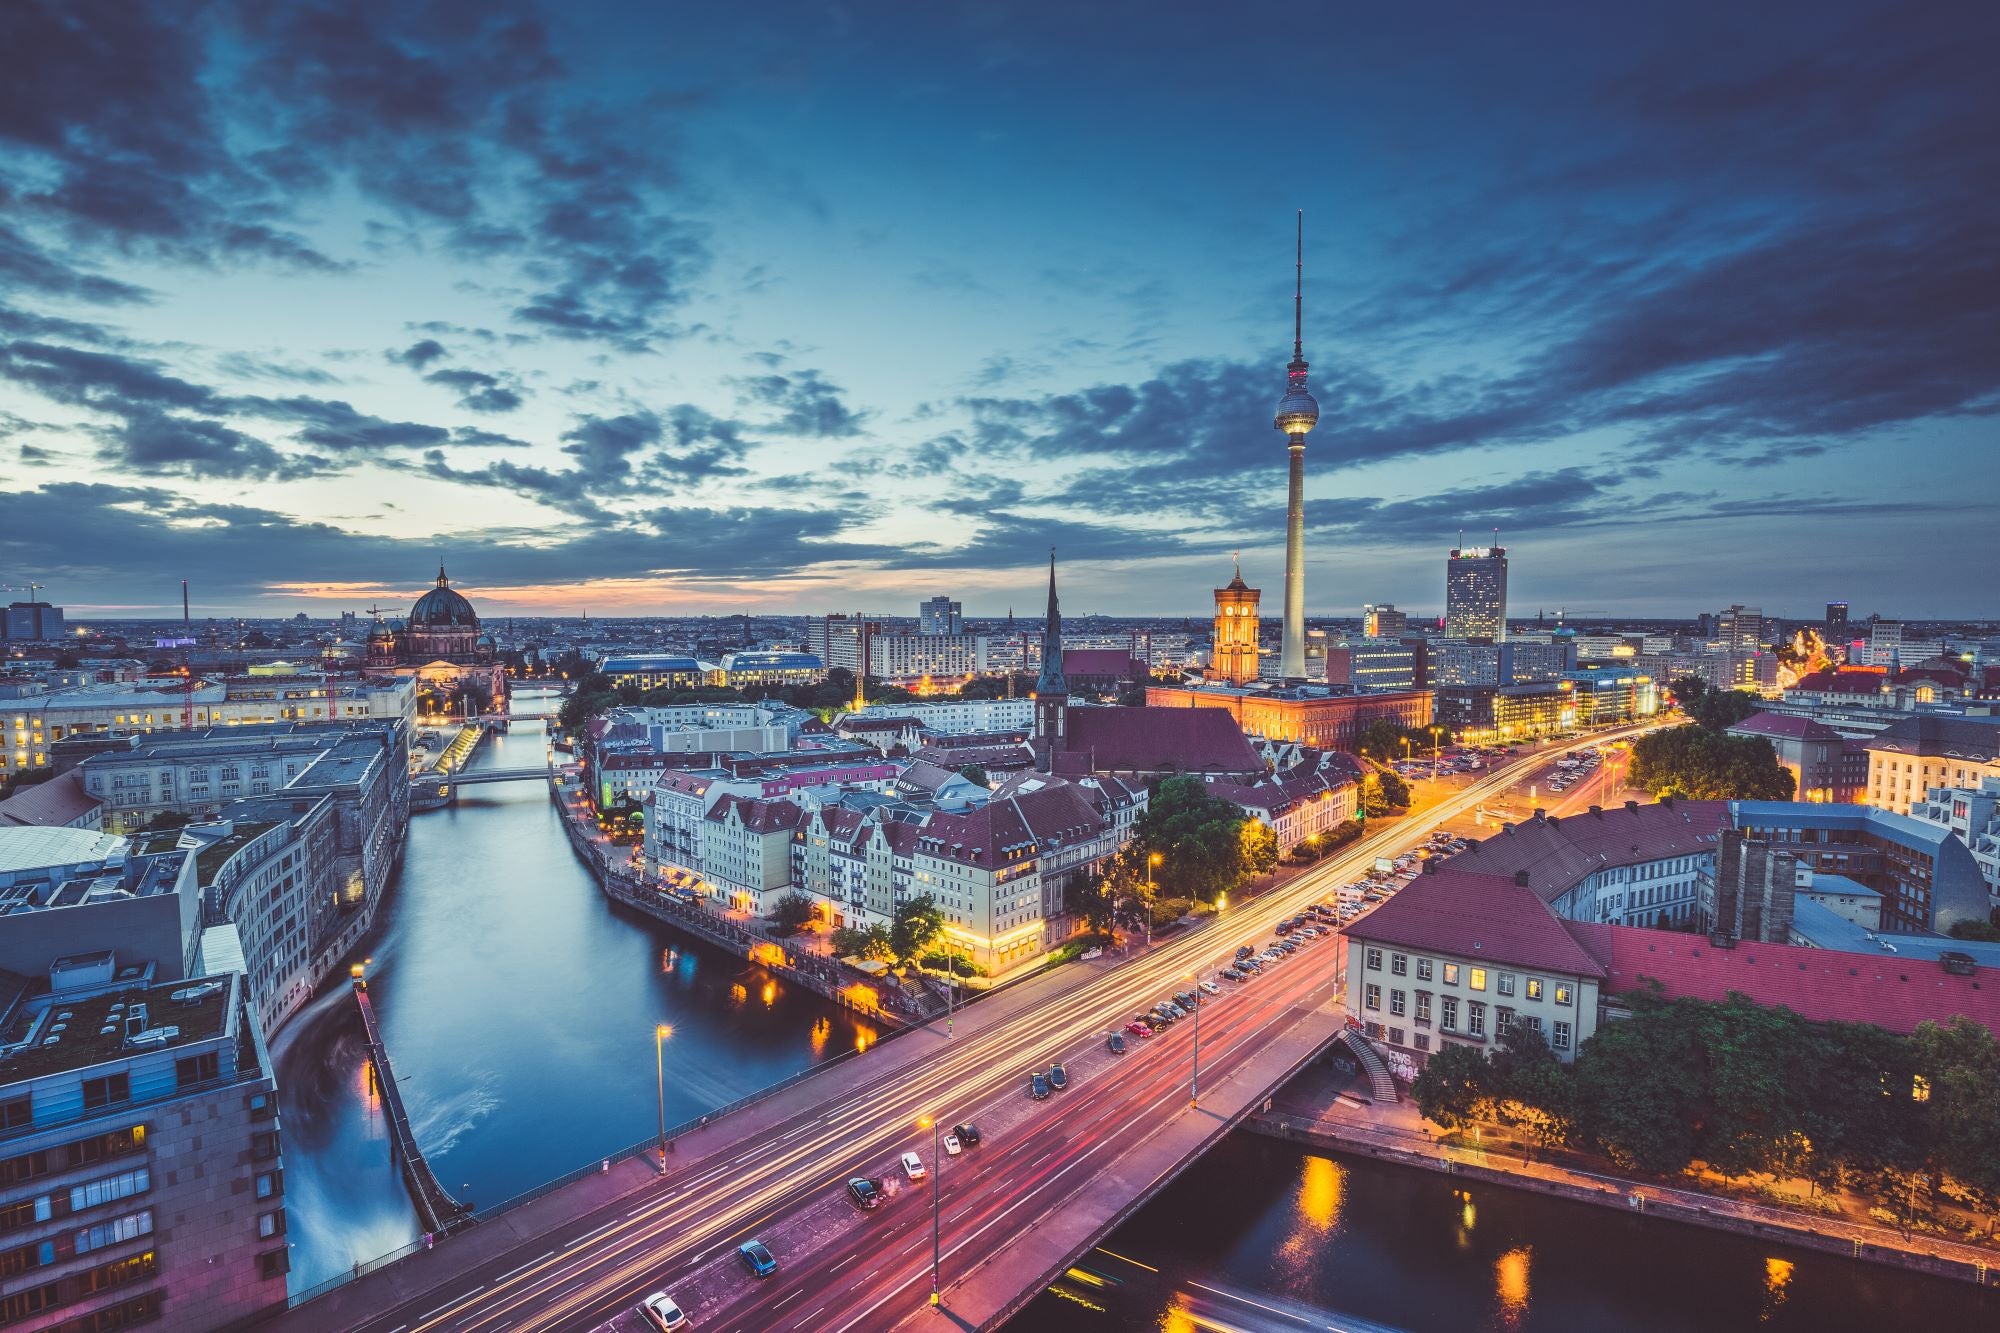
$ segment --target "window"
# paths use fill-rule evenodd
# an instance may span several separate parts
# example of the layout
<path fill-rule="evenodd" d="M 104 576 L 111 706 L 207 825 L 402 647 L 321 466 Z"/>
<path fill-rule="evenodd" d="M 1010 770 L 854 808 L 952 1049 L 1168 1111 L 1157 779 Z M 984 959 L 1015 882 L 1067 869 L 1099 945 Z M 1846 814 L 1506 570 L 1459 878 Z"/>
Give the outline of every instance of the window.
<path fill-rule="evenodd" d="M 113 1104 L 128 1101 L 130 1097 L 129 1075 L 123 1072 L 99 1078 L 84 1080 L 82 1085 L 83 1103 L 86 1110 L 101 1109 Z"/>
<path fill-rule="evenodd" d="M 1379 971 L 1382 967 L 1382 951 L 1378 948 L 1371 948 L 1366 949 L 1365 964 L 1366 969 Z"/>
<path fill-rule="evenodd" d="M 1459 1003 L 1456 997 L 1446 996 L 1442 998 L 1441 1013 L 1441 1026 L 1446 1030 L 1456 1030 L 1458 1022 L 1458 1009 Z"/>
<path fill-rule="evenodd" d="M 1571 1042 L 1571 1024 L 1566 1021 L 1556 1021 L 1553 1025 L 1553 1035 L 1551 1044 L 1554 1049 L 1560 1051 L 1569 1049 Z"/>
<path fill-rule="evenodd" d="M 1474 967 L 1469 969 L 1468 982 L 1471 989 L 1478 991 L 1486 990 L 1487 973 L 1485 968 Z"/>
<path fill-rule="evenodd" d="M 30 1096 L 23 1096 L 0 1104 L 0 1130 L 8 1130 L 27 1126 L 32 1123 L 32 1104 Z"/>
<path fill-rule="evenodd" d="M 1390 993 L 1390 1013 L 1395 1016 L 1403 1016 L 1406 1011 L 1406 996 L 1404 991 L 1400 989 L 1393 989 Z"/>
<path fill-rule="evenodd" d="M 1434 962 L 1428 958 L 1418 958 L 1417 963 L 1417 979 L 1430 982 L 1433 978 Z"/>
<path fill-rule="evenodd" d="M 1497 975 L 1497 994 L 1504 996 L 1513 996 L 1515 992 L 1515 976 L 1510 973 L 1502 972 Z"/>
<path fill-rule="evenodd" d="M 1524 1015 L 1520 1019 L 1529 1029 L 1538 1034 L 1542 1032 L 1543 1028 L 1542 1019 L 1535 1015 Z"/>
<path fill-rule="evenodd" d="M 1443 983 L 1449 985 L 1457 985 L 1459 982 L 1460 964 L 1447 962 L 1444 966 L 1443 973 Z"/>
<path fill-rule="evenodd" d="M 1381 1006 L 1381 989 L 1379 984 L 1370 983 L 1365 986 L 1364 995 L 1364 1008 L 1371 1010 L 1379 1010 Z"/>
<path fill-rule="evenodd" d="M 284 1210 L 281 1208 L 258 1215 L 258 1237 L 265 1239 L 284 1234 L 286 1227 Z"/>
<path fill-rule="evenodd" d="M 276 1114 L 276 1105 L 274 1097 L 267 1093 L 259 1093 L 250 1097 L 248 1104 L 249 1113 L 252 1119 L 269 1118 Z"/>
<path fill-rule="evenodd" d="M 59 1299 L 60 1283 L 50 1283 L 42 1286 L 21 1291 L 0 1298 L 0 1325 L 23 1319 L 55 1305 Z"/>
<path fill-rule="evenodd" d="M 1431 1021 L 1431 993 L 1423 991 L 1415 992 L 1416 1006 L 1415 1021 L 1418 1026 L 1429 1026 Z"/>
<path fill-rule="evenodd" d="M 74 1246 L 76 1254 L 82 1254 L 151 1234 L 153 1227 L 152 1210 L 146 1209 L 138 1212 L 80 1229 L 74 1233 Z"/>
<path fill-rule="evenodd" d="M 42 1240 L 0 1252 L 0 1276 L 11 1277 L 35 1268 L 51 1265 L 56 1261 L 54 1240 Z"/>
<path fill-rule="evenodd" d="M 1388 1039 L 1393 1045 L 1404 1045 L 1404 1030 L 1400 1027 L 1392 1026 L 1387 1029 Z"/>
<path fill-rule="evenodd" d="M 1565 984 L 1557 984 L 1554 988 L 1554 1003 L 1565 1006 L 1572 1004 L 1571 993 L 1571 987 Z"/>
<path fill-rule="evenodd" d="M 1496 1019 L 1496 1038 L 1504 1039 L 1510 1032 L 1515 1019 L 1515 1010 L 1511 1008 L 1502 1006 L 1497 1008 Z"/>
<path fill-rule="evenodd" d="M 262 1253 L 258 1255 L 261 1278 L 269 1279 L 281 1276 L 289 1271 L 289 1254 L 287 1248 L 280 1248 L 275 1250 Z"/>
<path fill-rule="evenodd" d="M 81 1294 L 88 1295 L 116 1286 L 151 1278 L 157 1270 L 156 1252 L 149 1250 L 140 1254 L 104 1264 L 80 1274 Z"/>
<path fill-rule="evenodd" d="M 1430 1038 L 1428 1034 L 1420 1033 L 1415 1036 L 1414 1041 L 1415 1048 L 1419 1051 L 1428 1052 L 1430 1049 Z"/>
<path fill-rule="evenodd" d="M 1542 999 L 1543 991 L 1542 979 L 1531 977 L 1526 980 L 1525 999 L 1532 1001 L 1538 1001 Z"/>
<path fill-rule="evenodd" d="M 1485 1036 L 1485 1019 L 1486 1005 L 1482 1002 L 1468 1002 L 1468 1033 L 1479 1038 Z"/>
<path fill-rule="evenodd" d="M 187 1088 L 219 1079 L 219 1054 L 213 1050 L 192 1056 L 176 1059 L 176 1087 Z"/>
<path fill-rule="evenodd" d="M 147 1192 L 151 1186 L 149 1167 L 140 1168 L 92 1181 L 73 1187 L 70 1191 L 70 1212 L 77 1212 Z"/>
<path fill-rule="evenodd" d="M 252 1134 L 252 1147 L 253 1157 L 257 1160 L 266 1160 L 278 1154 L 279 1148 L 279 1137 L 277 1131 L 261 1131 Z"/>
<path fill-rule="evenodd" d="M 1393 974 L 1400 976 L 1407 975 L 1408 967 L 1408 956 L 1400 953 L 1391 954 L 1391 969 Z"/>

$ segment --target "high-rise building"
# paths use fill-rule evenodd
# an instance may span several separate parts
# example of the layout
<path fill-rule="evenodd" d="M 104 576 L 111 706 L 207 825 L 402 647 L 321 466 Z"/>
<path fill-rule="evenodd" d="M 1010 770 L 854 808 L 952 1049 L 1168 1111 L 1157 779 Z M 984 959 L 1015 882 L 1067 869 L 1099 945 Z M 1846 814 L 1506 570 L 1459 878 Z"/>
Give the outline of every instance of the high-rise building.
<path fill-rule="evenodd" d="M 1239 562 L 1229 585 L 1214 590 L 1215 605 L 1214 642 L 1209 678 L 1239 685 L 1257 679 L 1259 667 L 1259 590 L 1248 587 L 1242 579 Z"/>
<path fill-rule="evenodd" d="M 1849 604 L 1844 601 L 1826 603 L 1825 622 L 1825 642 L 1836 643 L 1843 641 L 1849 617 Z"/>
<path fill-rule="evenodd" d="M 44 602 L 13 602 L 0 615 L 0 639 L 17 642 L 53 641 L 62 639 L 66 633 L 63 609 Z"/>
<path fill-rule="evenodd" d="M 963 633 L 963 619 L 961 603 L 939 594 L 920 604 L 919 609 L 919 633 L 926 635 L 955 635 Z"/>
<path fill-rule="evenodd" d="M 1462 639 L 1485 638 L 1500 642 L 1507 637 L 1507 553 L 1504 547 L 1494 546 L 1486 548 L 1455 548 L 1450 551 L 1447 564 L 1445 637 Z"/>
<path fill-rule="evenodd" d="M 1726 609 L 1720 614 L 1718 636 L 1727 650 L 1734 652 L 1755 653 L 1761 650 L 1764 639 L 1764 618 L 1760 608 L 1736 604 Z"/>
<path fill-rule="evenodd" d="M 1408 616 L 1393 604 L 1368 604 L 1364 609 L 1363 632 L 1365 637 L 1392 639 L 1400 638 L 1408 629 Z"/>
<path fill-rule="evenodd" d="M 1308 390 L 1308 365 L 1302 353 L 1302 241 L 1303 209 L 1299 210 L 1295 274 L 1295 330 L 1294 357 L 1287 367 L 1288 385 L 1274 418 L 1274 427 L 1287 435 L 1289 460 L 1284 620 L 1282 629 L 1280 673 L 1287 682 L 1303 682 L 1306 678 L 1303 578 L 1304 546 L 1304 438 L 1318 421 L 1318 405 Z"/>

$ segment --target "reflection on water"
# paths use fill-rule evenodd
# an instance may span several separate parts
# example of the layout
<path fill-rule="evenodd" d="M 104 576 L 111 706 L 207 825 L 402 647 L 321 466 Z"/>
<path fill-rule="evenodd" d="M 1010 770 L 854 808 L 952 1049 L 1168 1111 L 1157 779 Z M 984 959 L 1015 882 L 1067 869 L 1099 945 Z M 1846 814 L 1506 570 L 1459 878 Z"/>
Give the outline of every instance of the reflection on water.
<path fill-rule="evenodd" d="M 665 1021 L 675 1030 L 665 1052 L 665 1115 L 670 1124 L 685 1121 L 772 1084 L 828 1055 L 872 1044 L 879 1032 L 811 993 L 606 901 L 571 853 L 543 784 L 524 782 L 467 788 L 455 806 L 413 817 L 406 859 L 369 952 L 369 989 L 417 1136 L 445 1186 L 486 1207 L 653 1135 L 659 1113 L 652 1029 Z M 411 1208 L 390 1163 L 380 1099 L 371 1087 L 351 1001 L 343 984 L 314 1002 L 282 1035 L 277 1059 L 284 1119 L 287 1197 L 295 1292 L 419 1237 Z M 539 724 L 520 721 L 481 750 L 474 768 L 540 764 L 547 740 Z"/>
<path fill-rule="evenodd" d="M 1286 1333 L 1310 1327 L 1349 1333 L 1595 1333 L 1628 1329 L 1659 1333 L 1735 1333 L 1762 1328 L 1797 1333 L 1876 1333 L 1894 1327 L 2000 1328 L 2000 1292 L 1803 1251 L 1778 1251 L 1744 1239 L 1614 1210 L 1487 1186 L 1368 1160 L 1318 1154 L 1248 1134 L 1235 1134 L 1206 1155 L 1009 1324 L 1010 1333 Z"/>

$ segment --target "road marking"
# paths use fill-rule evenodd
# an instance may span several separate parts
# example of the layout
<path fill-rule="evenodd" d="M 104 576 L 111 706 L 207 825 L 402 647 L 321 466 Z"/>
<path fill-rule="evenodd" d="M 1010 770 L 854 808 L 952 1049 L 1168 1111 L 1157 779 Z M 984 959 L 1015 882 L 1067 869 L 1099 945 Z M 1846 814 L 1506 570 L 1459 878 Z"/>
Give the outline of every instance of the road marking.
<path fill-rule="evenodd" d="M 595 1230 L 580 1236 L 570 1242 L 564 1248 L 572 1248 L 583 1242 L 594 1238 L 620 1224 L 615 1220 Z"/>
<path fill-rule="evenodd" d="M 823 1306 L 808 1314 L 802 1322 L 801 1327 L 811 1327 L 819 1315 L 823 1313 L 827 1307 Z"/>
<path fill-rule="evenodd" d="M 458 1297 L 418 1317 L 418 1323 L 427 1322 L 434 1316 L 458 1304 Z"/>
<path fill-rule="evenodd" d="M 1224 1298 L 1254 1307 L 1298 1323 L 1309 1324 L 1310 1320 L 1281 1308 L 1266 1304 L 1241 1295 L 1215 1288 L 1199 1282 L 1190 1280 L 1190 1285 Z"/>
<path fill-rule="evenodd" d="M 831 1266 L 829 1273 L 836 1271 L 841 1267 L 857 1258 L 858 1254 L 850 1254 L 848 1257 Z"/>
<path fill-rule="evenodd" d="M 793 1292 L 775 1303 L 771 1308 L 775 1310 L 804 1293 L 802 1288 Z"/>

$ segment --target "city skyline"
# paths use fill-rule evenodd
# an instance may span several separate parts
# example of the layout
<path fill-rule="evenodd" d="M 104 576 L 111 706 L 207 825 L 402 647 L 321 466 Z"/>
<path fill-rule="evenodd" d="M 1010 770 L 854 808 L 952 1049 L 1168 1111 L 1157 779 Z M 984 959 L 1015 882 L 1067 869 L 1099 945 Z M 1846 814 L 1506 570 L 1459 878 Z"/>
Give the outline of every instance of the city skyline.
<path fill-rule="evenodd" d="M 1270 22 L 1030 6 L 969 16 L 929 11 L 656 16 L 590 7 L 481 13 L 105 9 L 85 33 L 56 6 L 24 5 L 0 19 L 7 49 L 35 51 L 0 114 L 0 452 L 9 584 L 38 583 L 77 619 L 176 614 L 184 576 L 203 614 L 329 614 L 415 594 L 439 552 L 492 614 L 800 613 L 952 595 L 976 618 L 1030 606 L 1041 558 L 1057 544 L 1073 604 L 1111 614 L 1200 616 L 1234 549 L 1252 585 L 1283 586 L 1284 438 L 1271 429 L 1295 208 L 1308 211 L 1306 321 L 1321 412 L 1305 486 L 1308 615 L 1358 615 L 1365 602 L 1441 607 L 1438 554 L 1496 526 L 1514 557 L 1510 606 L 1682 617 L 1738 602 L 1811 611 L 1832 597 L 1908 619 L 1978 616 L 1977 596 L 1918 578 L 1924 552 L 1976 546 L 2000 465 L 1981 443 L 2000 391 L 1992 340 L 1995 147 L 1962 132 L 2000 109 L 1977 65 L 1979 11 L 1927 31 L 1879 5 L 1815 9 L 1812 24 L 1715 7 L 1660 16 L 1459 11 L 1448 24 L 1389 14 L 1285 25 L 1289 56 L 1316 73 L 1288 90 L 1272 132 Z M 1951 459 L 1952 486 L 1884 458 Z"/>

